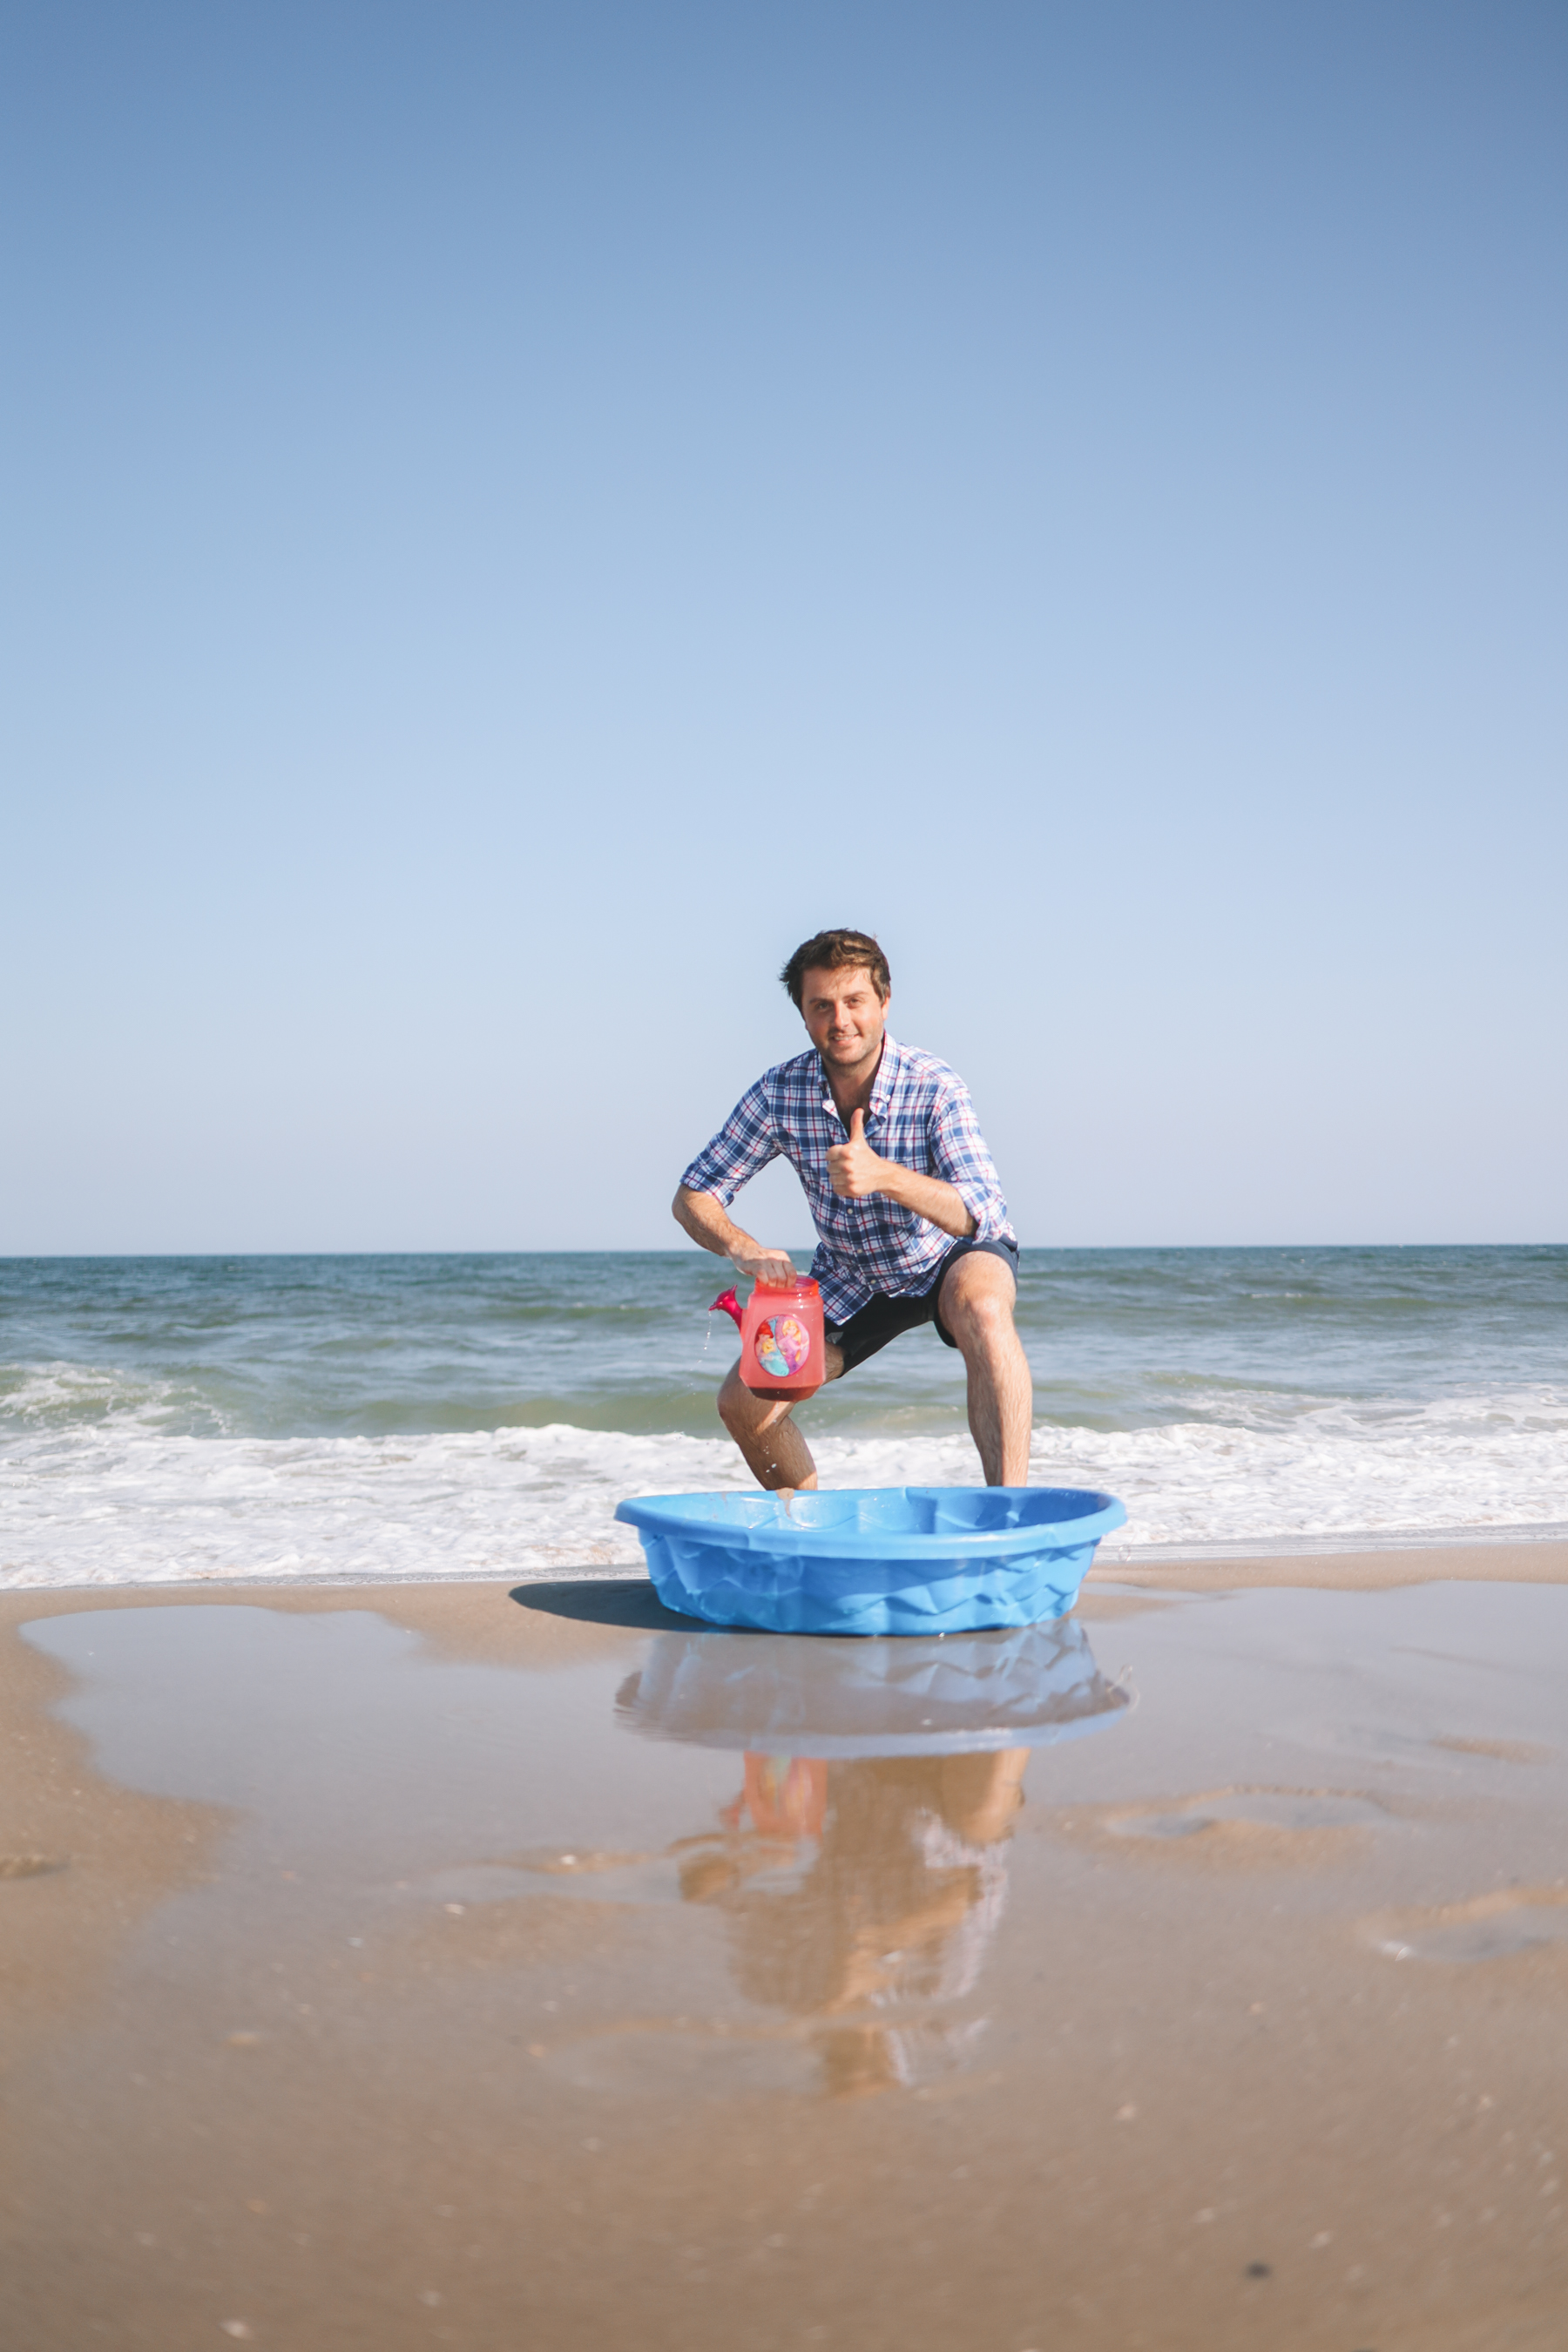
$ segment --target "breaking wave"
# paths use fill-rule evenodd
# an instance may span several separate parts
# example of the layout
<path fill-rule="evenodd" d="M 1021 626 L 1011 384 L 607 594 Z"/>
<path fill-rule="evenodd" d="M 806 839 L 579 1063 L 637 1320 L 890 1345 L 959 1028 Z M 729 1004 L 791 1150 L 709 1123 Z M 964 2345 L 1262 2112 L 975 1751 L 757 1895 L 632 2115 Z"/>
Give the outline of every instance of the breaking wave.
<path fill-rule="evenodd" d="M 615 1505 L 627 1494 L 745 1487 L 750 1480 L 729 1441 L 675 1433 L 636 1434 L 565 1425 L 411 1435 L 270 1438 L 167 1432 L 185 1408 L 159 1387 L 51 1365 L 11 1391 L 0 1457 L 0 1583 L 28 1587 L 229 1580 L 499 1576 L 637 1567 L 642 1557 L 635 1532 L 614 1522 Z M 1199 1550 L 1232 1544 L 1535 1530 L 1568 1520 L 1568 1390 L 1540 1387 L 1412 1402 L 1229 1397 L 1227 1417 L 1107 1430 L 1043 1422 L 1034 1433 L 1032 1482 L 1105 1487 L 1125 1501 L 1130 1521 L 1110 1558 L 1163 1545 Z M 963 1433 L 826 1433 L 812 1435 L 826 1486 L 975 1483 L 979 1463 Z"/>

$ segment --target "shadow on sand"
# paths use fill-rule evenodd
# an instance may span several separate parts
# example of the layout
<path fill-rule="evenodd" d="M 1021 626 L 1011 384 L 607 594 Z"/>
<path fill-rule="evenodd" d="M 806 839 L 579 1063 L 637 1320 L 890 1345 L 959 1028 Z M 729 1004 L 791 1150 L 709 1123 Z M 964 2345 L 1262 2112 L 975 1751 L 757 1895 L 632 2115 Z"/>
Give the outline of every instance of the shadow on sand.
<path fill-rule="evenodd" d="M 513 1589 L 509 1596 L 522 1607 L 567 1619 L 639 1631 L 719 1632 L 694 1618 L 668 1610 L 659 1601 L 650 1582 L 626 1578 L 578 1578 L 524 1584 Z"/>

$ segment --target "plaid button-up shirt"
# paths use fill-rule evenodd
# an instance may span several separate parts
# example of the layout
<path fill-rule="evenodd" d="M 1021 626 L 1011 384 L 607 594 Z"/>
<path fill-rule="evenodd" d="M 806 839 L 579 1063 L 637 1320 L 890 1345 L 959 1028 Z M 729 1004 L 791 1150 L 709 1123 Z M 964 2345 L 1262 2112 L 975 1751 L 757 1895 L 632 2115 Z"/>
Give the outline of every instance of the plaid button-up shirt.
<path fill-rule="evenodd" d="M 689 1189 L 714 1195 L 727 1209 L 743 1185 L 782 1153 L 800 1178 L 820 1239 L 810 1270 L 820 1285 L 826 1322 L 838 1328 L 876 1293 L 905 1297 L 927 1289 L 953 1238 L 915 1213 L 879 1194 L 863 1199 L 839 1198 L 826 1172 L 828 1150 L 847 1140 L 818 1053 L 814 1049 L 768 1070 L 743 1096 L 721 1129 L 687 1169 L 680 1181 Z M 931 1055 L 900 1045 L 887 1034 L 865 1120 L 866 1140 L 879 1156 L 953 1185 L 975 1221 L 975 1239 L 1014 1241 L 999 1180 L 963 1083 L 952 1069 Z"/>

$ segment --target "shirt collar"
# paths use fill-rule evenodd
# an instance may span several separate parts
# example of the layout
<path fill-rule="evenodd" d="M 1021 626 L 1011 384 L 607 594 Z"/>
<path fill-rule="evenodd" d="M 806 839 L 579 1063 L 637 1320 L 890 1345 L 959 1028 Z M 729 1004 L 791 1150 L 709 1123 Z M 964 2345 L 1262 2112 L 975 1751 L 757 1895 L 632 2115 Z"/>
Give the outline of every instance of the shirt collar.
<path fill-rule="evenodd" d="M 889 1031 L 885 1030 L 883 1044 L 868 1108 L 868 1122 L 879 1121 L 886 1116 L 895 1079 L 897 1066 L 903 1053 Z M 837 1118 L 837 1113 L 825 1066 L 819 1052 L 816 1055 L 825 1111 Z"/>

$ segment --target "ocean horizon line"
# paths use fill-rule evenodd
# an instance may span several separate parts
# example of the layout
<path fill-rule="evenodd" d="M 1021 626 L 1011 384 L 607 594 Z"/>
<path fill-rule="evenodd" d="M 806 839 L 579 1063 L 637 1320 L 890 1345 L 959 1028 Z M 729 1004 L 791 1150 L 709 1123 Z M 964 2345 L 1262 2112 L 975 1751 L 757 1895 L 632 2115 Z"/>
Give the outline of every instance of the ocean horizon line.
<path fill-rule="evenodd" d="M 555 1258 L 664 1257 L 700 1261 L 716 1255 L 689 1244 L 617 1244 L 594 1246 L 271 1248 L 133 1250 L 0 1251 L 0 1265 L 220 1263 L 269 1261 Z M 1172 1255 L 1213 1255 L 1257 1252 L 1328 1255 L 1333 1253 L 1555 1251 L 1568 1249 L 1565 1239 L 1460 1241 L 1440 1240 L 1305 1242 L 1301 1241 L 1085 1243 L 1020 1242 L 1019 1248 L 1037 1255 L 1087 1256 Z M 816 1240 L 785 1239 L 771 1245 L 795 1254 L 816 1250 Z"/>

